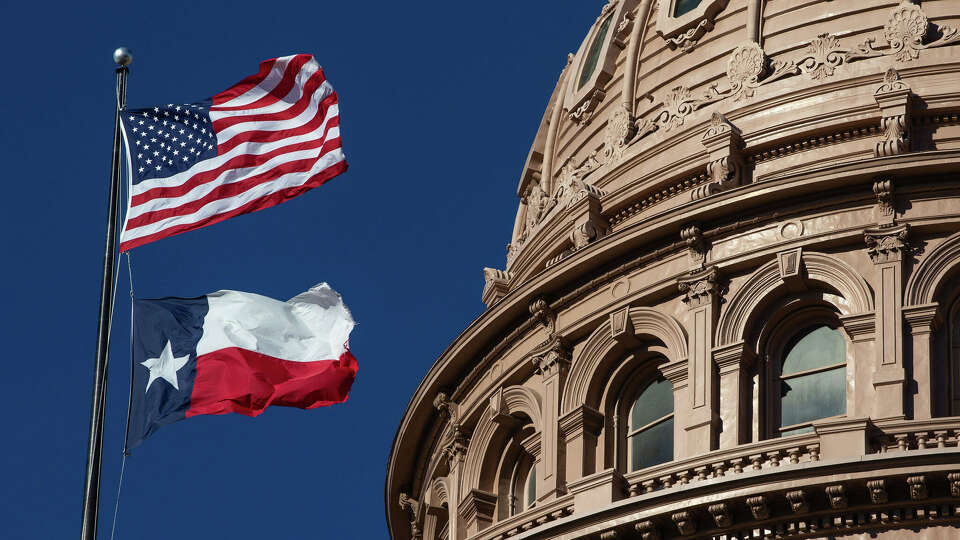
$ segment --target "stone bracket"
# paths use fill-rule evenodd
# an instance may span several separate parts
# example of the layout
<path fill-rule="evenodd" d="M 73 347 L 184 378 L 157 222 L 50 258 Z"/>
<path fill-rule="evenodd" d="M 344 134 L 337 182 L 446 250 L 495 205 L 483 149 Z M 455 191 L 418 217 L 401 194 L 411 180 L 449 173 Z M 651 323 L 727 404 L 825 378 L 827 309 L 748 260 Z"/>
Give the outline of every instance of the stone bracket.
<path fill-rule="evenodd" d="M 874 96 L 881 113 L 881 137 L 875 146 L 874 152 L 877 157 L 891 156 L 909 152 L 911 148 L 911 112 L 913 99 L 910 87 L 902 81 L 900 75 L 894 68 L 890 68 L 885 75 L 883 84 L 875 91 Z"/>
<path fill-rule="evenodd" d="M 743 153 L 744 144 L 739 130 L 720 113 L 714 112 L 709 125 L 701 140 L 708 154 L 707 174 L 709 178 L 708 182 L 691 191 L 691 200 L 697 200 L 722 191 L 744 184 L 747 176 L 746 163 Z"/>

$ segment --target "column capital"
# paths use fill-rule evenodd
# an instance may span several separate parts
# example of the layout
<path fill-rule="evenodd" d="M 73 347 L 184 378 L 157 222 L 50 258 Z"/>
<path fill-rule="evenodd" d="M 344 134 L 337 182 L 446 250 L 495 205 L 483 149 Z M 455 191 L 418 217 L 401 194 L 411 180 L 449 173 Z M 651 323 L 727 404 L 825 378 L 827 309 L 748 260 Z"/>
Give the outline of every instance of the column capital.
<path fill-rule="evenodd" d="M 938 329 L 942 323 L 943 319 L 939 307 L 939 303 L 934 303 L 921 305 L 905 306 L 901 309 L 905 320 L 912 334 L 930 333 Z"/>
<path fill-rule="evenodd" d="M 904 224 L 897 226 L 892 226 L 871 228 L 864 230 L 864 237 L 868 253 L 875 264 L 879 264 L 902 261 L 904 252 L 908 250 L 909 225 Z"/>
<path fill-rule="evenodd" d="M 685 295 L 683 300 L 691 309 L 700 307 L 709 304 L 717 299 L 719 295 L 719 290 L 718 279 L 719 273 L 716 266 L 711 266 L 703 270 L 692 273 L 684 277 L 678 278 L 678 286 L 681 292 Z"/>
<path fill-rule="evenodd" d="M 581 405 L 565 414 L 559 419 L 559 426 L 561 434 L 564 438 L 568 438 L 586 433 L 597 435 L 604 426 L 604 415 L 598 411 L 586 405 Z"/>
<path fill-rule="evenodd" d="M 665 378 L 673 384 L 675 390 L 680 387 L 685 386 L 689 378 L 688 367 L 688 359 L 684 358 L 676 361 L 661 364 L 658 368 Z"/>
<path fill-rule="evenodd" d="M 720 375 L 739 370 L 748 368 L 753 365 L 756 357 L 753 351 L 743 341 L 735 343 L 716 347 L 712 350 L 714 362 L 717 366 Z"/>

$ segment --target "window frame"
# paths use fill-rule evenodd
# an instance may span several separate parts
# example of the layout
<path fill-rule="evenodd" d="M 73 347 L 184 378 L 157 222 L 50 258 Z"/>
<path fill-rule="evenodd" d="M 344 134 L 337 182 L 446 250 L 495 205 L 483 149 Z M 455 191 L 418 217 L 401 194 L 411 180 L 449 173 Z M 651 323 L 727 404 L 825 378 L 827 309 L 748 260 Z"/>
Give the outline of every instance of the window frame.
<path fill-rule="evenodd" d="M 712 24 L 720 12 L 727 7 L 729 0 L 702 0 L 699 5 L 690 11 L 678 17 L 673 16 L 677 0 L 661 0 L 659 10 L 657 24 L 657 33 L 672 46 L 676 46 L 670 40 L 677 37 L 686 32 L 697 27 L 705 20 Z"/>
<path fill-rule="evenodd" d="M 850 410 L 850 400 L 849 383 L 851 374 L 849 369 L 852 364 L 853 345 L 836 313 L 831 309 L 820 305 L 801 309 L 778 322 L 767 344 L 764 365 L 765 374 L 763 378 L 764 386 L 761 390 L 766 397 L 764 411 L 763 438 L 770 439 L 800 435 L 806 433 L 789 433 L 812 426 L 815 422 L 828 419 L 845 418 Z M 844 413 L 790 425 L 780 425 L 782 421 L 782 407 L 781 387 L 782 381 L 829 371 L 844 367 Z M 789 374 L 785 378 L 782 374 L 782 366 L 786 354 L 792 346 L 812 329 L 821 326 L 826 326 L 840 333 L 844 344 L 844 361 Z"/>
<path fill-rule="evenodd" d="M 603 92 L 604 88 L 614 76 L 617 56 L 626 48 L 626 38 L 631 25 L 620 26 L 625 16 L 636 8 L 638 0 L 614 0 L 605 5 L 600 15 L 593 24 L 587 36 L 580 45 L 565 84 L 566 89 L 563 107 L 567 112 L 576 111 L 585 103 L 592 99 L 597 91 Z M 609 17 L 610 27 L 600 49 L 596 67 L 591 75 L 581 87 L 579 83 L 590 50 L 595 38 Z"/>
<path fill-rule="evenodd" d="M 626 475 L 643 469 L 631 470 L 633 454 L 631 438 L 670 419 L 674 419 L 674 430 L 672 437 L 671 459 L 659 464 L 650 465 L 650 467 L 657 466 L 675 460 L 677 440 L 676 433 L 676 420 L 677 410 L 675 393 L 671 413 L 658 418 L 637 429 L 632 429 L 632 415 L 633 405 L 650 386 L 662 379 L 669 383 L 673 394 L 672 383 L 660 372 L 659 367 L 669 362 L 665 357 L 658 355 L 643 361 L 642 365 L 630 374 L 620 393 L 620 398 L 617 403 L 617 424 L 621 427 L 617 430 L 618 468 Z"/>

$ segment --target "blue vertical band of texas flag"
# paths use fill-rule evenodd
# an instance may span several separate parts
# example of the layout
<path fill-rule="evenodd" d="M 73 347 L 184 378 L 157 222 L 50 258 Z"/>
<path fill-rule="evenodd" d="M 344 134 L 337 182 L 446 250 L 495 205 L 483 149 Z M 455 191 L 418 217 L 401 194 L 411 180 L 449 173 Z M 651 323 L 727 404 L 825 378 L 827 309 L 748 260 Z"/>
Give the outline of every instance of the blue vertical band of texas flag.
<path fill-rule="evenodd" d="M 128 203 L 120 245 L 121 251 L 247 213 L 277 205 L 322 184 L 346 170 L 347 163 L 341 147 L 338 97 L 313 56 L 301 54 L 264 61 L 257 73 L 207 100 L 183 104 L 170 104 L 122 111 L 121 121 L 130 175 Z"/>
<path fill-rule="evenodd" d="M 324 283 L 284 302 L 253 294 L 234 291 L 222 291 L 198 298 L 169 298 L 135 301 L 133 348 L 133 375 L 131 412 L 128 424 L 127 449 L 134 448 L 165 425 L 196 415 L 237 413 L 256 417 L 269 405 L 279 405 L 308 409 L 346 401 L 357 371 L 357 363 L 346 344 L 354 323 L 350 314 L 339 295 Z"/>

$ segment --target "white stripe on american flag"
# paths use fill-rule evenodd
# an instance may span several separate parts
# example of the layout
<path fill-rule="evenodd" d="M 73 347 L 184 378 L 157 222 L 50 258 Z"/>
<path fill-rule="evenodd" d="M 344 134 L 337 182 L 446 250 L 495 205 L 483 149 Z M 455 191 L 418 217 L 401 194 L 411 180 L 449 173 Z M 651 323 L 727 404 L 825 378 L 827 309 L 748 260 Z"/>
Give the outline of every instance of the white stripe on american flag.
<path fill-rule="evenodd" d="M 310 55 L 293 55 L 263 62 L 259 73 L 246 79 L 214 97 L 208 113 L 216 134 L 218 156 L 198 162 L 188 169 L 164 178 L 149 178 L 131 186 L 126 221 L 121 239 L 121 251 L 159 239 L 214 223 L 230 217 L 275 205 L 322 183 L 346 169 L 346 161 L 341 148 L 337 96 L 316 61 Z"/>

